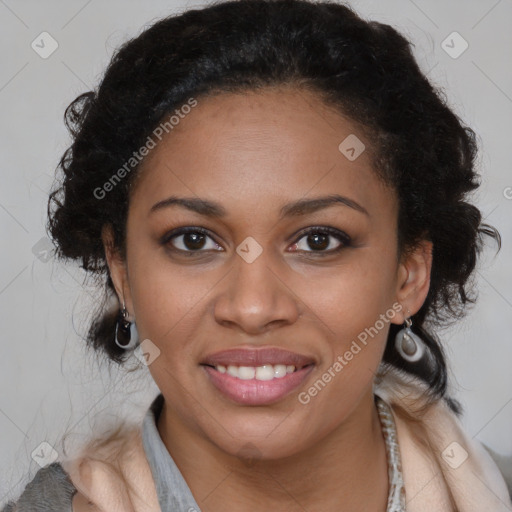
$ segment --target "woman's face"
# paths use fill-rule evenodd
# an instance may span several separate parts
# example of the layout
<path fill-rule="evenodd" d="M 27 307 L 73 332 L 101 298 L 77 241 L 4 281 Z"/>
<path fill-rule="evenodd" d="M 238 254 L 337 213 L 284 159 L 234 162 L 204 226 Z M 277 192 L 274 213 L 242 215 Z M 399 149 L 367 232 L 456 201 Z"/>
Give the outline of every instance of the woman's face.
<path fill-rule="evenodd" d="M 140 338 L 150 354 L 149 369 L 165 400 L 171 426 L 199 436 L 233 456 L 252 446 L 261 457 L 276 458 L 301 452 L 353 419 L 362 408 L 370 409 L 374 376 L 382 358 L 390 322 L 399 324 L 420 308 L 428 290 L 430 262 L 428 251 L 418 251 L 401 264 L 397 260 L 397 197 L 373 173 L 368 150 L 373 141 L 366 139 L 357 126 L 324 105 L 313 93 L 291 89 L 268 89 L 261 93 L 225 94 L 201 99 L 146 157 L 128 208 L 126 268 L 111 257 L 109 263 L 116 287 L 136 321 Z M 181 201 L 163 203 L 171 197 Z M 190 233 L 177 232 L 186 227 Z"/>

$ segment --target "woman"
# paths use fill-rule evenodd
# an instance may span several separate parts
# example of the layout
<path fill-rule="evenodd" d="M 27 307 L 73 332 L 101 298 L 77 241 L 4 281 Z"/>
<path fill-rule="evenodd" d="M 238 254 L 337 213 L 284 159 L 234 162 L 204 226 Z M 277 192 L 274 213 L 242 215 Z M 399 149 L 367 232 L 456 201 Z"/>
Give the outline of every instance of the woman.
<path fill-rule="evenodd" d="M 347 7 L 330 2 L 242 0 L 219 3 L 161 20 L 117 51 L 97 91 L 84 93 L 67 108 L 66 119 L 75 141 L 62 158 L 63 182 L 49 197 L 49 229 L 61 257 L 80 260 L 85 270 L 105 276 L 108 296 L 118 299 L 115 311 L 104 311 L 89 331 L 89 344 L 121 364 L 132 351 L 146 365 L 160 390 L 140 425 L 123 425 L 107 439 L 93 439 L 80 456 L 42 468 L 17 502 L 3 510 L 59 510 L 144 511 L 293 510 L 439 511 L 512 510 L 505 480 L 488 452 L 460 428 L 460 406 L 448 393 L 446 361 L 434 327 L 461 317 L 474 299 L 468 286 L 486 235 L 500 243 L 499 232 L 482 222 L 480 211 L 466 199 L 477 187 L 475 134 L 456 117 L 418 68 L 407 41 L 390 26 L 363 20 Z"/>

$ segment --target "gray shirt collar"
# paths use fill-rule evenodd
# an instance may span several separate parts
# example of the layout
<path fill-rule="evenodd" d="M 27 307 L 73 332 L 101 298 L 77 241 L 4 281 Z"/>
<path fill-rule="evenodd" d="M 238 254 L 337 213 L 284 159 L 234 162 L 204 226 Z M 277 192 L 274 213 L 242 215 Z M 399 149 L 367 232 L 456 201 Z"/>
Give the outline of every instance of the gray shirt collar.
<path fill-rule="evenodd" d="M 152 402 L 143 420 L 142 435 L 143 445 L 150 467 L 156 487 L 160 507 L 163 512 L 200 512 L 200 509 L 193 497 L 191 491 L 163 442 L 157 428 L 157 423 L 164 401 L 164 396 L 160 393 Z"/>

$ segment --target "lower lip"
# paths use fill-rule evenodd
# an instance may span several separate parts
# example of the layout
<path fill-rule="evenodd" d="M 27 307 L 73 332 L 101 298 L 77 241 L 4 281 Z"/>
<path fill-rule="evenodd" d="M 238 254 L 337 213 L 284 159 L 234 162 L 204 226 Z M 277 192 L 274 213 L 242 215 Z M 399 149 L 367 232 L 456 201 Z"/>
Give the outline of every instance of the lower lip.
<path fill-rule="evenodd" d="M 213 385 L 228 398 L 237 403 L 244 405 L 268 405 L 279 401 L 301 385 L 312 370 L 314 366 L 310 365 L 298 370 L 283 377 L 265 381 L 253 379 L 247 380 L 239 379 L 226 373 L 221 373 L 212 367 L 208 366 L 203 366 Z"/>

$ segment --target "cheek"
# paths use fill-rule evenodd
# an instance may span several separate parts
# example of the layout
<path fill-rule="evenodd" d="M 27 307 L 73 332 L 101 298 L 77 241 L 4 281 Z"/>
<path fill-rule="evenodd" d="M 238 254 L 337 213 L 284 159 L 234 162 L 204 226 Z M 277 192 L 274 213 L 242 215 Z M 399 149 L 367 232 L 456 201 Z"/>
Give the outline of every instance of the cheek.
<path fill-rule="evenodd" d="M 328 342 L 322 345 L 322 363 L 313 379 L 314 386 L 307 389 L 304 399 L 315 412 L 335 422 L 345 417 L 371 385 L 383 356 L 390 326 L 397 312 L 393 309 L 394 275 L 394 263 L 392 258 L 379 258 L 375 248 L 366 248 L 354 253 L 354 258 L 348 263 L 332 268 L 329 276 L 316 275 L 314 287 L 305 280 L 303 287 L 298 293 L 308 298 L 307 304 L 317 317 Z M 336 403 L 335 409 L 330 405 Z"/>
<path fill-rule="evenodd" d="M 130 267 L 130 284 L 134 308 L 137 313 L 137 325 L 141 339 L 150 338 L 163 352 L 168 348 L 172 348 L 172 352 L 179 353 L 187 344 L 187 339 L 193 334 L 194 328 L 198 326 L 197 316 L 204 306 L 204 300 L 216 282 L 208 278 L 208 273 L 180 271 L 179 267 L 165 260 L 165 255 L 151 258 L 138 257 L 133 259 L 133 263 Z"/>
<path fill-rule="evenodd" d="M 329 328 L 325 333 L 329 342 L 324 345 L 323 362 L 313 376 L 308 387 L 304 389 L 298 398 L 307 413 L 303 417 L 304 430 L 314 432 L 320 437 L 334 428 L 349 417 L 364 395 L 370 392 L 375 375 L 382 360 L 390 325 L 396 313 L 389 298 L 382 290 L 383 282 L 376 277 L 363 283 L 360 276 L 355 273 L 347 273 L 342 285 L 333 287 L 326 295 L 330 300 L 318 298 L 317 304 L 320 317 Z M 315 418 L 323 418 L 322 429 L 320 433 Z"/>
<path fill-rule="evenodd" d="M 395 283 L 395 269 L 392 262 L 383 258 L 375 257 L 376 248 L 364 248 L 356 251 L 341 264 L 322 271 L 316 270 L 314 274 L 307 275 L 294 283 L 294 292 L 303 299 L 307 309 L 315 316 L 326 329 L 326 333 L 338 343 L 344 344 L 351 339 L 355 339 L 364 329 L 374 325 L 377 320 L 391 308 L 394 299 Z M 379 322 L 379 330 L 383 329 Z"/>

